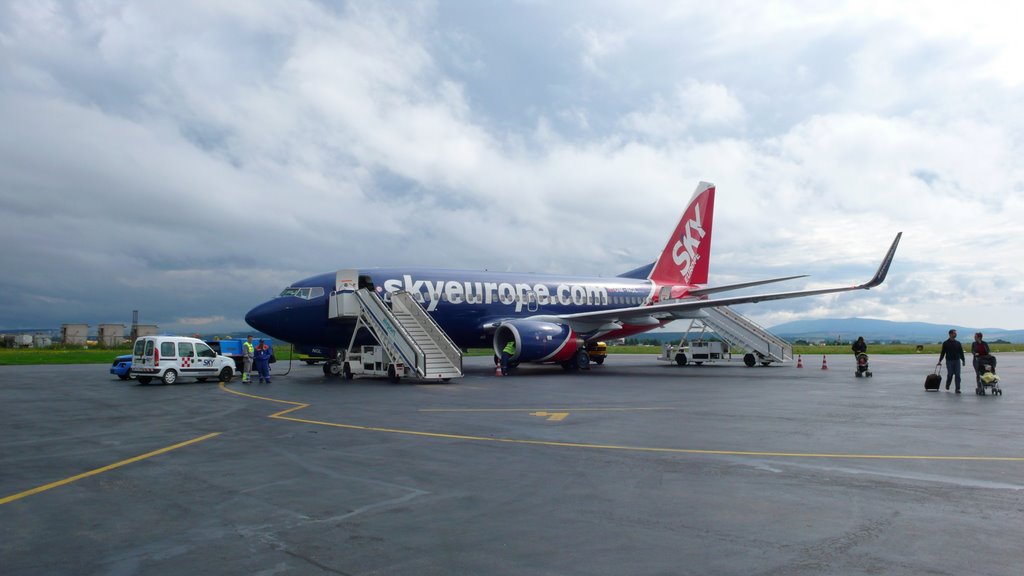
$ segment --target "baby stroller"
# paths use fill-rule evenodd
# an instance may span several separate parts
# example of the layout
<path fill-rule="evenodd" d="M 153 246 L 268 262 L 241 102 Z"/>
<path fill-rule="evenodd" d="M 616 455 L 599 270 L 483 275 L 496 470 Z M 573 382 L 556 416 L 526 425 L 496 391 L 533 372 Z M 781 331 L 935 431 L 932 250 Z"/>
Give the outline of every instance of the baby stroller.
<path fill-rule="evenodd" d="M 863 352 L 855 354 L 856 362 L 856 368 L 855 377 L 872 377 L 872 373 L 869 369 L 869 358 L 867 354 Z"/>
<path fill-rule="evenodd" d="M 1002 395 L 1002 391 L 999 385 L 999 379 L 995 372 L 996 361 L 994 356 L 988 355 L 984 356 L 979 356 L 976 361 L 977 365 L 977 382 L 976 395 L 986 395 L 986 388 L 989 388 L 992 395 Z"/>

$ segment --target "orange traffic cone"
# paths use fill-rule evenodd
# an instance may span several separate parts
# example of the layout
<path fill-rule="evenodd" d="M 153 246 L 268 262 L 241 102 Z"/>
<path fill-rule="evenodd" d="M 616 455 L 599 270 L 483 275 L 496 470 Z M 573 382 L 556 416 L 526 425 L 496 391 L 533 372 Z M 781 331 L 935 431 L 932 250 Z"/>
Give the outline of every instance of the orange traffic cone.
<path fill-rule="evenodd" d="M 797 368 L 803 368 L 802 360 L 802 356 L 798 354 L 798 357 Z"/>
<path fill-rule="evenodd" d="M 502 370 L 500 365 L 496 365 L 495 377 L 496 376 L 503 376 Z"/>
<path fill-rule="evenodd" d="M 826 357 L 827 356 L 823 355 L 822 367 L 821 368 L 822 370 L 826 370 L 828 369 Z"/>

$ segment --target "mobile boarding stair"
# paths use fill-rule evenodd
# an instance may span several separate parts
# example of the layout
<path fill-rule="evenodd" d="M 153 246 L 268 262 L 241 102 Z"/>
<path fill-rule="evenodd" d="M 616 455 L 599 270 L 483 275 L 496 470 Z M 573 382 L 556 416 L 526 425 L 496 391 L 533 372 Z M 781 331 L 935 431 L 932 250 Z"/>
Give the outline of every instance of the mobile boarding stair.
<path fill-rule="evenodd" d="M 340 364 L 340 370 L 346 379 L 355 374 L 388 375 L 395 383 L 403 374 L 429 381 L 446 381 L 463 376 L 463 353 L 407 291 L 390 293 L 390 306 L 367 287 L 354 290 L 341 287 L 330 296 L 329 315 L 332 319 L 357 319 L 345 357 Z M 380 351 L 368 346 L 355 347 L 356 336 L 361 328 L 368 328 L 380 345 Z M 362 364 L 372 355 L 377 355 L 378 359 L 387 361 Z"/>
<path fill-rule="evenodd" d="M 702 335 L 705 331 L 710 330 L 717 334 L 719 338 L 734 348 L 744 349 L 744 363 L 748 366 L 753 366 L 759 363 L 766 366 L 774 362 L 784 363 L 793 361 L 792 345 L 769 332 L 755 323 L 725 306 L 702 308 L 703 316 L 692 321 L 690 327 L 674 351 L 668 350 L 663 359 L 671 361 L 683 350 L 691 331 L 698 327 Z"/>

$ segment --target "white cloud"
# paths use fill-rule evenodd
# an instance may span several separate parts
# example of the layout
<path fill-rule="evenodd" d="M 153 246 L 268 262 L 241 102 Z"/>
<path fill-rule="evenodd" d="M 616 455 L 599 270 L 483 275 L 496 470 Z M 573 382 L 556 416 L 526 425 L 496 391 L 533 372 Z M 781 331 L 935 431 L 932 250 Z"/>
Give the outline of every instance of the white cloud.
<path fill-rule="evenodd" d="M 816 287 L 865 280 L 897 230 L 906 232 L 889 283 L 871 293 L 766 304 L 745 310 L 764 324 L 796 317 L 859 315 L 1019 327 L 1024 278 L 1015 266 L 1024 217 L 1019 69 L 1007 65 L 1021 49 L 1010 29 L 1014 8 L 968 11 L 952 5 L 761 3 L 587 5 L 587 10 L 520 4 L 499 6 L 486 22 L 447 23 L 433 3 L 270 4 L 185 2 L 167 6 L 109 1 L 96 3 L 12 2 L 0 8 L 0 123 L 0 242 L 24 247 L 2 253 L 0 266 L 24 272 L 0 280 L 0 318 L 11 324 L 61 323 L 89 309 L 98 323 L 137 307 L 169 325 L 190 318 L 224 318 L 223 324 L 238 326 L 245 310 L 296 278 L 343 266 L 407 264 L 589 274 L 615 274 L 655 258 L 698 179 L 718 184 L 712 280 L 724 282 L 810 271 Z M 519 31 L 532 22 L 528 50 L 482 32 L 489 25 Z"/>
<path fill-rule="evenodd" d="M 621 123 L 629 130 L 659 141 L 685 139 L 694 129 L 739 126 L 745 119 L 745 112 L 742 104 L 726 87 L 719 84 L 702 83 L 691 79 L 676 87 L 671 98 L 666 99 L 657 94 L 648 111 L 630 112 Z"/>

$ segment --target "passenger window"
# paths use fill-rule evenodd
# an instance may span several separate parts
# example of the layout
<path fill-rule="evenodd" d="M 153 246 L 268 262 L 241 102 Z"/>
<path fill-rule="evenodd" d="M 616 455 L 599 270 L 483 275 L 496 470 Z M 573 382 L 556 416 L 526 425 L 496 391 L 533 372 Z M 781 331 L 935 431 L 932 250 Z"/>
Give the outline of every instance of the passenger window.
<path fill-rule="evenodd" d="M 160 352 L 161 356 L 166 357 L 175 357 L 175 346 L 174 342 L 161 342 Z"/>
<path fill-rule="evenodd" d="M 144 356 L 149 357 L 153 357 L 154 347 L 154 341 L 150 340 L 145 340 L 145 352 Z"/>
<path fill-rule="evenodd" d="M 142 356 L 146 342 L 144 340 L 138 339 L 135 343 L 133 353 L 133 355 L 138 356 Z"/>
<path fill-rule="evenodd" d="M 178 344 L 178 357 L 194 357 L 194 352 L 192 343 L 182 342 Z"/>
<path fill-rule="evenodd" d="M 215 358 L 217 353 L 208 346 L 201 343 L 196 343 L 195 345 L 196 351 L 198 356 L 202 358 Z"/>

